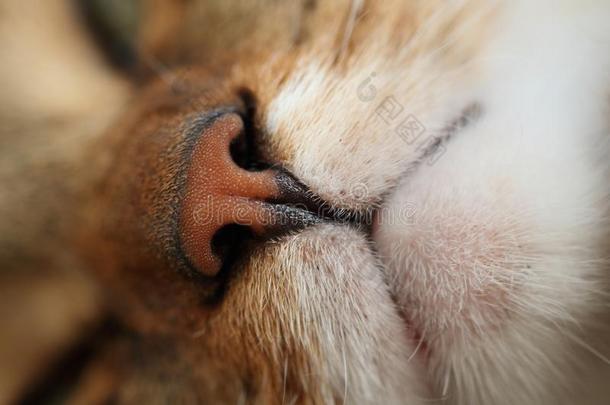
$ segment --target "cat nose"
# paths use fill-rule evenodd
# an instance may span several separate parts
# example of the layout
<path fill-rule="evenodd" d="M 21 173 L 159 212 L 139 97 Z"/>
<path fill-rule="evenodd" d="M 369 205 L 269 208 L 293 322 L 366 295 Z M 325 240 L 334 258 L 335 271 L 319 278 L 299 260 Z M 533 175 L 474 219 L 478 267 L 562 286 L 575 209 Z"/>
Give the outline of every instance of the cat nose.
<path fill-rule="evenodd" d="M 277 236 L 321 221 L 321 217 L 315 214 L 312 209 L 313 205 L 306 187 L 285 171 L 272 168 L 260 171 L 248 170 L 237 163 L 231 149 L 244 135 L 244 123 L 237 113 L 221 113 L 209 118 L 192 150 L 185 181 L 185 189 L 180 210 L 179 233 L 181 247 L 185 255 L 196 269 L 207 276 L 214 276 L 229 262 L 235 259 L 244 248 L 244 239 L 251 237 L 259 240 Z"/>

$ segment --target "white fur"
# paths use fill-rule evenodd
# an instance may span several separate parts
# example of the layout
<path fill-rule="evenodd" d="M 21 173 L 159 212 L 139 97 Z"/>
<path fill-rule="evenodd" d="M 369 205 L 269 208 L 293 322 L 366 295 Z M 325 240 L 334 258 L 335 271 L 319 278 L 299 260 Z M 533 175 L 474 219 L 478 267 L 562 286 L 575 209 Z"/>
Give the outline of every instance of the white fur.
<path fill-rule="evenodd" d="M 276 365 L 288 368 L 291 363 L 286 354 L 303 351 L 314 357 L 313 370 L 285 370 L 284 381 L 286 373 L 295 374 L 307 391 L 317 392 L 322 403 L 333 403 L 339 397 L 344 403 L 375 404 L 382 398 L 386 404 L 416 403 L 429 396 L 427 387 L 419 377 L 422 373 L 422 363 L 411 357 L 414 348 L 396 311 L 377 261 L 361 234 L 352 229 L 330 225 L 322 225 L 287 238 L 280 243 L 268 245 L 260 254 L 255 255 L 256 267 L 249 276 L 256 280 L 252 285 L 261 286 L 256 291 L 248 290 L 253 298 L 265 302 L 266 312 L 278 314 L 275 318 L 283 320 L 280 331 L 268 323 L 261 323 L 257 316 L 245 316 L 250 323 L 240 323 L 239 329 L 253 328 L 252 335 L 257 337 Z M 285 396 L 283 403 L 292 403 L 293 397 Z"/>
<path fill-rule="evenodd" d="M 375 55 L 385 38 L 373 38 L 348 73 L 337 73 L 325 59 L 303 62 L 270 106 L 266 125 L 277 147 L 292 151 L 285 164 L 318 194 L 340 207 L 359 209 L 377 203 L 390 220 L 378 224 L 374 237 L 399 309 L 413 321 L 430 347 L 429 374 L 419 376 L 433 387 L 434 394 L 456 404 L 509 404 L 606 403 L 609 394 L 608 329 L 603 326 L 609 310 L 607 287 L 610 276 L 607 265 L 609 157 L 610 3 L 603 1 L 522 1 L 501 4 L 486 42 L 465 64 L 451 63 L 410 41 L 401 54 Z M 373 117 L 379 101 L 391 94 L 435 136 L 471 102 L 481 105 L 481 117 L 448 140 L 445 153 L 433 164 L 416 162 L 421 153 L 394 134 L 395 125 L 388 125 Z M 357 87 L 374 72 L 375 103 L 358 100 Z M 399 219 L 406 206 L 415 211 L 406 221 Z M 462 29 L 476 29 L 479 16 Z M 355 369 L 353 379 L 368 378 Z M 434 16 L 443 19 L 442 10 Z"/>

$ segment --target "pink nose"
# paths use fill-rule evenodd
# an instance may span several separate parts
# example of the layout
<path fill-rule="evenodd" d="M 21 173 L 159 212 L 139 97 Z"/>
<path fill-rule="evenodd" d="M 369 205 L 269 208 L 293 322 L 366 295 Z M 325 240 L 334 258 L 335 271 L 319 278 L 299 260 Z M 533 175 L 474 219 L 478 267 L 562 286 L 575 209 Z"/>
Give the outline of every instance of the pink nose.
<path fill-rule="evenodd" d="M 269 169 L 257 172 L 249 171 L 239 166 L 234 160 L 231 153 L 231 145 L 243 133 L 244 125 L 240 116 L 234 113 L 226 113 L 213 120 L 211 124 L 203 130 L 192 153 L 190 166 L 188 170 L 184 196 L 180 212 L 179 233 L 183 251 L 195 267 L 206 276 L 213 276 L 219 272 L 223 264 L 223 259 L 214 248 L 214 239 L 221 229 L 226 229 L 230 224 L 248 228 L 253 234 L 260 237 L 277 235 L 281 232 L 319 222 L 320 218 L 312 213 L 288 204 L 303 203 L 307 201 L 307 189 L 284 171 Z"/>

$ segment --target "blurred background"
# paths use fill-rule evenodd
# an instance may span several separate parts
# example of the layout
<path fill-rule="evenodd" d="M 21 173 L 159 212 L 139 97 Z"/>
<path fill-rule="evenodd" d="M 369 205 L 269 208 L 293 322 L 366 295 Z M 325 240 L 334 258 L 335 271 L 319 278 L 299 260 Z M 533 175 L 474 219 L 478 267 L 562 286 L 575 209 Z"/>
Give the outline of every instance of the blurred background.
<path fill-rule="evenodd" d="M 83 150 L 90 149 L 97 137 L 117 119 L 140 85 L 153 77 L 165 75 L 173 66 L 212 60 L 222 53 L 239 52 L 251 43 L 270 44 L 292 44 L 295 32 L 294 20 L 278 18 L 276 13 L 293 16 L 298 20 L 300 11 L 309 0 L 0 0 L 0 404 L 23 403 L 93 403 L 114 377 L 85 366 L 101 351 L 105 338 L 112 335 L 116 327 L 106 314 L 100 291 L 73 250 L 75 230 L 79 230 L 78 209 L 84 191 L 93 182 L 82 160 Z"/>
<path fill-rule="evenodd" d="M 0 0 L 0 404 L 28 403 L 95 403 L 93 391 L 102 389 L 107 380 L 104 376 L 93 377 L 83 374 L 84 365 L 113 328 L 105 313 L 99 292 L 77 257 L 71 253 L 66 235 L 75 225 L 73 206 L 78 203 L 80 186 L 87 176 L 77 167 L 80 151 L 108 126 L 129 100 L 138 63 L 138 37 L 158 34 L 139 32 L 143 9 L 163 15 L 181 2 L 121 0 Z M 93 381 L 86 390 L 77 393 L 72 387 L 87 384 L 86 379 Z"/>

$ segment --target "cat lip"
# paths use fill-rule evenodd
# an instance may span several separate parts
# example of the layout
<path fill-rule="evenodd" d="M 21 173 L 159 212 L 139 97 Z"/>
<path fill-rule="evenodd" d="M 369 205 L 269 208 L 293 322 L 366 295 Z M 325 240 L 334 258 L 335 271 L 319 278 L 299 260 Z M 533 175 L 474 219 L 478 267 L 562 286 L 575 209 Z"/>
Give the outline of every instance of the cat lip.
<path fill-rule="evenodd" d="M 295 178 L 285 169 L 277 168 L 279 174 L 276 180 L 280 189 L 284 189 L 282 200 L 291 206 L 311 213 L 322 220 L 349 225 L 354 227 L 363 232 L 371 239 L 377 225 L 379 207 L 375 207 L 353 210 L 343 207 L 337 207 L 325 200 Z M 421 152 L 419 156 L 404 173 L 408 175 L 428 160 L 428 164 L 433 164 L 439 157 L 439 149 L 442 153 L 443 145 L 455 135 L 480 117 L 481 113 L 481 107 L 478 103 L 474 102 L 461 109 L 458 116 L 450 120 L 438 137 L 434 138 L 431 142 L 426 142 L 423 148 L 420 144 Z M 290 180 L 284 182 L 283 177 Z M 383 206 L 384 198 L 379 206 Z M 288 187 L 283 187 L 285 183 Z"/>
<path fill-rule="evenodd" d="M 363 231 L 368 235 L 370 235 L 375 211 L 371 209 L 364 211 L 349 210 L 344 208 L 337 208 L 327 201 L 313 192 L 305 185 L 300 182 L 285 169 L 279 168 L 278 173 L 276 177 L 276 181 L 281 192 L 281 198 L 283 205 L 309 213 L 322 221 L 351 226 Z M 268 201 L 273 204 L 276 202 L 273 199 Z"/>

